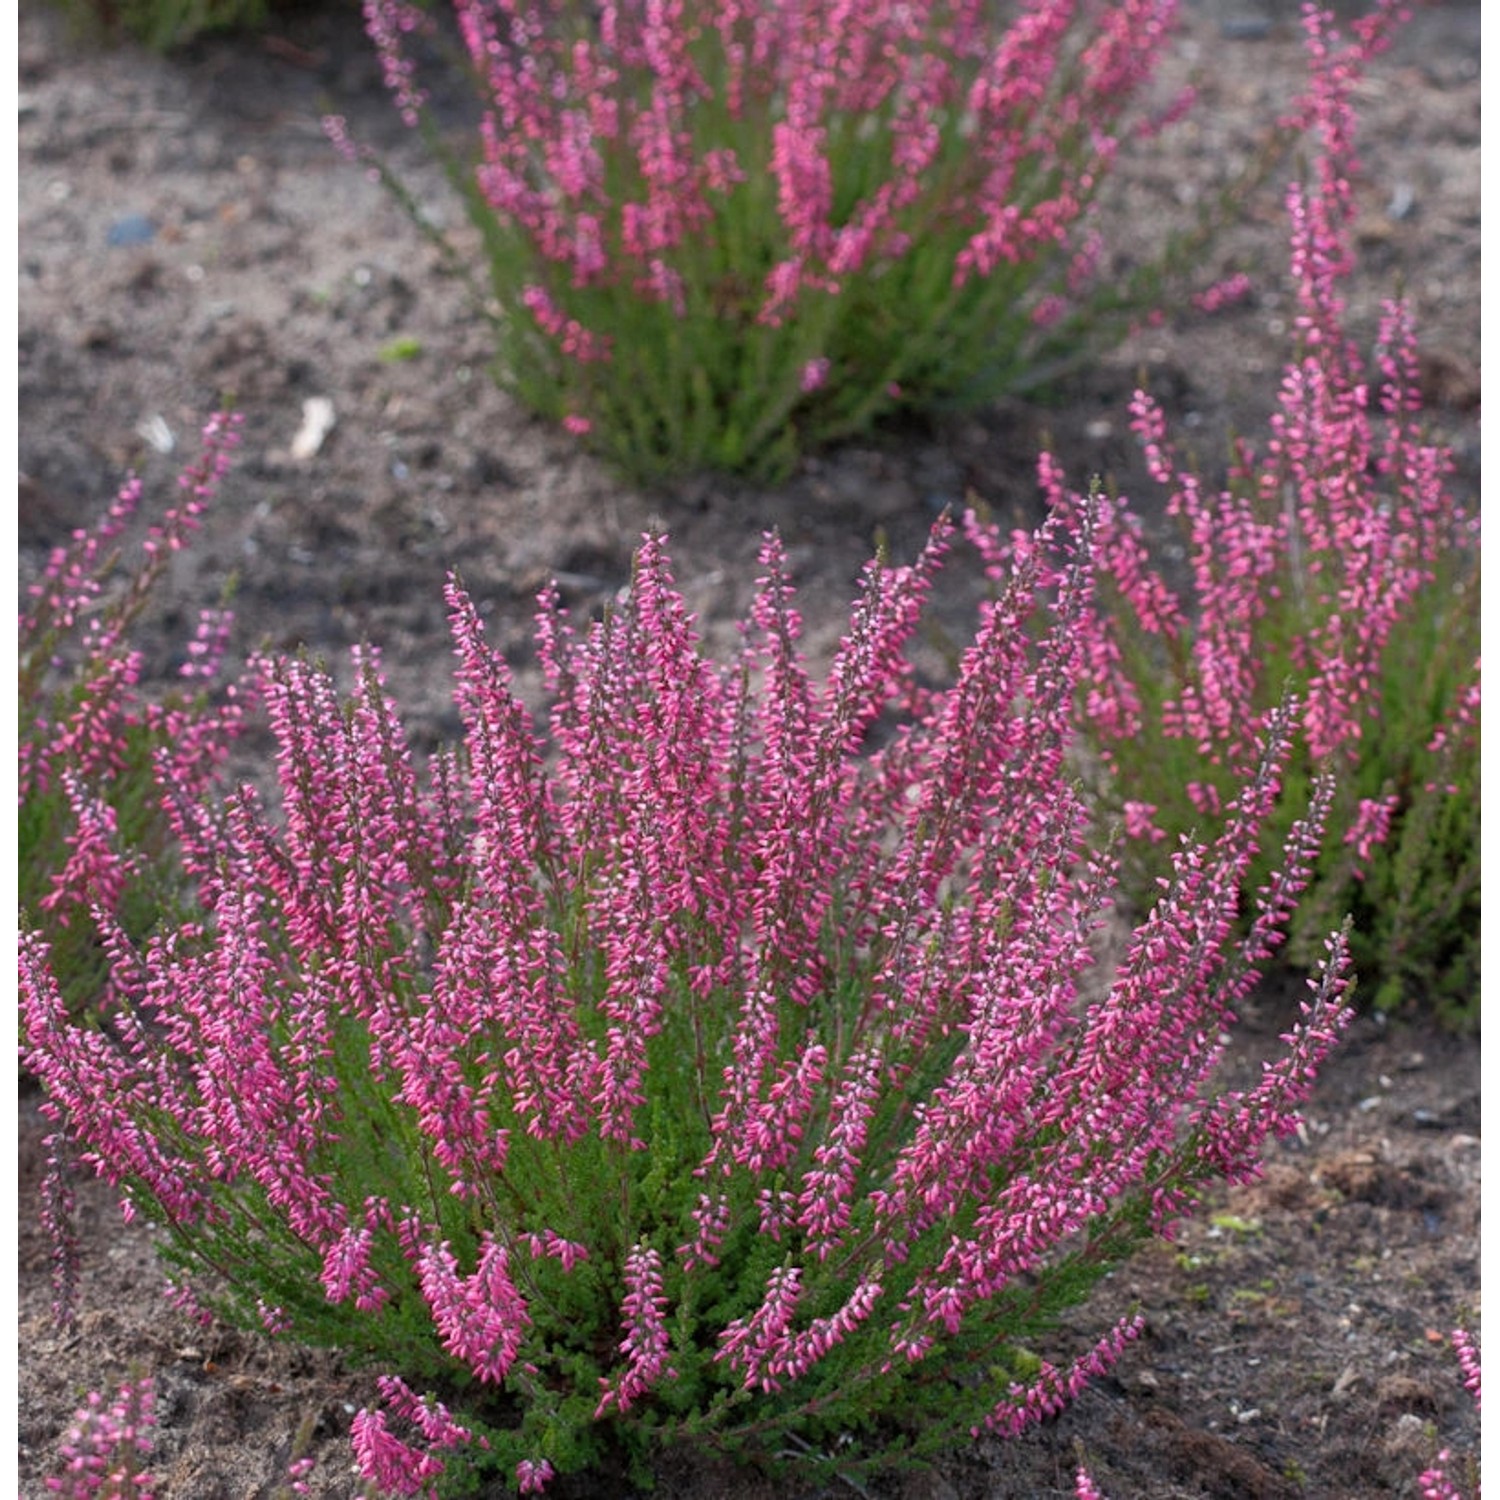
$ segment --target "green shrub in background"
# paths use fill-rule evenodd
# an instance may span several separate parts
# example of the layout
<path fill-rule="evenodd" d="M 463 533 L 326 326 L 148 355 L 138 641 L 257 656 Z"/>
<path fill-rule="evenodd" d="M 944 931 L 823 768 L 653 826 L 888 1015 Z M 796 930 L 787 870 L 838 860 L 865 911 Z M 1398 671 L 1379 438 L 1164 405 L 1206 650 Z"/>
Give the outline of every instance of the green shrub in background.
<path fill-rule="evenodd" d="M 104 997 L 109 965 L 89 910 L 96 905 L 110 913 L 133 938 L 144 937 L 183 890 L 171 821 L 161 805 L 156 761 L 165 755 L 173 784 L 202 789 L 232 743 L 244 706 L 237 689 L 215 683 L 232 617 L 224 610 L 206 611 L 180 665 L 181 688 L 150 700 L 137 689 L 143 659 L 129 637 L 175 551 L 186 543 L 224 473 L 236 436 L 237 418 L 218 415 L 205 427 L 203 457 L 179 479 L 183 499 L 149 525 L 134 569 L 123 567 L 117 543 L 140 509 L 142 484 L 132 477 L 99 522 L 54 551 L 39 581 L 31 586 L 19 624 L 19 764 L 18 881 L 20 909 L 52 944 L 54 969 L 71 1014 L 96 1012 Z"/>
<path fill-rule="evenodd" d="M 258 27 L 264 23 L 270 11 L 268 0 L 53 0 L 82 34 L 109 38 L 126 35 L 155 50 L 166 51 L 207 32 Z"/>
<path fill-rule="evenodd" d="M 410 37 L 432 19 L 411 0 L 367 0 L 368 23 L 402 114 L 440 149 L 482 237 L 502 382 L 532 408 L 582 434 L 631 478 L 702 469 L 778 475 L 805 450 L 864 431 L 883 414 L 975 404 L 1037 382 L 1086 348 L 1089 335 L 1117 337 L 1159 294 L 1159 265 L 1123 286 L 1098 273 L 1105 251 L 1094 202 L 1115 161 L 1173 115 L 1146 120 L 1141 99 L 1169 41 L 1177 0 L 1032 0 L 1006 8 L 971 0 L 863 3 L 690 0 L 581 6 L 569 0 L 454 0 L 484 109 L 476 164 L 438 146 Z M 1377 49 L 1392 6 L 1383 4 L 1346 62 L 1352 69 Z M 329 132 L 354 157 L 342 119 Z"/>

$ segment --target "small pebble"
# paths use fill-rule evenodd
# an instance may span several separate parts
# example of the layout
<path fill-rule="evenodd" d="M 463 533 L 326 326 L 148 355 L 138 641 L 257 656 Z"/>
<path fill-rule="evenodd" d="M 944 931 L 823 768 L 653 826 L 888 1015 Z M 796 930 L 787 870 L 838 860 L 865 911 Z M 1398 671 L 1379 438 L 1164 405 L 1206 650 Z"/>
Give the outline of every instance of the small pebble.
<path fill-rule="evenodd" d="M 1386 216 L 1395 221 L 1400 221 L 1408 217 L 1417 203 L 1414 190 L 1409 183 L 1399 183 L 1394 190 L 1386 209 Z"/>
<path fill-rule="evenodd" d="M 1221 23 L 1220 30 L 1225 39 L 1242 41 L 1262 39 L 1269 35 L 1272 29 L 1272 22 L 1269 16 L 1248 14 L 1226 18 Z"/>
<path fill-rule="evenodd" d="M 310 459 L 320 451 L 325 440 L 336 424 L 336 415 L 333 403 L 327 397 L 312 397 L 303 402 L 302 423 L 291 444 L 290 455 L 295 461 L 304 462 Z"/>
<path fill-rule="evenodd" d="M 155 238 L 158 229 L 146 215 L 130 214 L 115 221 L 107 231 L 107 243 L 112 247 L 123 247 L 147 244 Z"/>

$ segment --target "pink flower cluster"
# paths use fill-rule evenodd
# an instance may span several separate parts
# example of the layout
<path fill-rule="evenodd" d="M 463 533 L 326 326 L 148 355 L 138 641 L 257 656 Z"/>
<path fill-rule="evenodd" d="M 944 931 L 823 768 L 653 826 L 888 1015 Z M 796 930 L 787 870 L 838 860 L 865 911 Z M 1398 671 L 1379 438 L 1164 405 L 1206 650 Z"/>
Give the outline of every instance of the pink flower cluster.
<path fill-rule="evenodd" d="M 1476 1480 L 1471 1496 L 1450 1478 L 1448 1470 L 1453 1460 L 1453 1454 L 1446 1447 L 1437 1456 L 1435 1463 L 1418 1478 L 1422 1500 L 1478 1500 L 1480 1491 Z M 1451 1335 L 1451 1342 L 1461 1368 L 1465 1387 L 1473 1399 L 1476 1412 L 1481 1408 L 1481 1375 L 1478 1349 L 1470 1332 L 1463 1329 L 1454 1329 Z"/>
<path fill-rule="evenodd" d="M 382 1376 L 376 1381 L 383 1403 L 398 1419 L 416 1428 L 427 1446 L 421 1449 L 391 1433 L 385 1411 L 379 1407 L 360 1409 L 352 1422 L 351 1435 L 358 1471 L 363 1478 L 379 1486 L 382 1493 L 398 1496 L 436 1495 L 431 1483 L 446 1467 L 436 1452 L 466 1445 L 474 1435 L 456 1422 L 443 1404 L 431 1398 L 420 1398 L 397 1376 Z"/>
<path fill-rule="evenodd" d="M 151 1500 L 153 1480 L 139 1465 L 152 1453 L 151 1433 L 155 1419 L 155 1394 L 150 1376 L 122 1383 L 113 1401 L 107 1405 L 99 1392 L 89 1392 L 86 1405 L 77 1411 L 59 1449 L 61 1473 L 48 1478 L 47 1489 L 70 1500 L 104 1500 Z"/>

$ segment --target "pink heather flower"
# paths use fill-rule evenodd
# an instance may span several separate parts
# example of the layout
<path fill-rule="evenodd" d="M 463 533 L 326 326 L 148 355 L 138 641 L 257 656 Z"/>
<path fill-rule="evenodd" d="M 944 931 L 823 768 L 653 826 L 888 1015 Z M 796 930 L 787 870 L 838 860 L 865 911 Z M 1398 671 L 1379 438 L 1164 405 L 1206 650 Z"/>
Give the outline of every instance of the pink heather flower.
<path fill-rule="evenodd" d="M 428 1446 L 426 1452 L 396 1437 L 389 1429 L 385 1410 L 362 1408 L 353 1419 L 351 1434 L 357 1467 L 361 1477 L 376 1484 L 382 1492 L 400 1496 L 436 1495 L 432 1482 L 445 1470 L 445 1464 L 432 1450 L 455 1448 L 473 1440 L 470 1430 L 454 1422 L 444 1405 L 431 1398 L 419 1398 L 398 1376 L 380 1376 L 376 1382 L 382 1400 L 397 1418 L 417 1428 Z"/>
<path fill-rule="evenodd" d="M 651 1390 L 662 1378 L 675 1378 L 675 1372 L 667 1363 L 671 1340 L 663 1317 L 668 1303 L 663 1288 L 661 1255 L 652 1248 L 637 1244 L 626 1258 L 624 1273 L 626 1292 L 621 1309 L 625 1334 L 618 1348 L 626 1359 L 626 1368 L 613 1380 L 601 1379 L 603 1394 L 594 1414 L 597 1419 L 613 1408 L 623 1415 L 637 1399 Z"/>
<path fill-rule="evenodd" d="M 1044 329 L 1051 327 L 1061 320 L 1066 313 L 1068 306 L 1067 300 L 1057 294 L 1049 294 L 1040 301 L 1031 312 L 1031 320 L 1036 327 Z"/>
<path fill-rule="evenodd" d="M 531 284 L 521 289 L 520 300 L 543 331 L 556 340 L 562 352 L 584 364 L 608 361 L 611 357 L 609 340 L 594 335 L 575 319 L 569 318 L 558 306 L 550 294 L 541 285 Z"/>
<path fill-rule="evenodd" d="M 1472 1334 L 1465 1329 L 1454 1329 L 1451 1335 L 1451 1341 L 1463 1372 L 1464 1384 L 1474 1401 L 1476 1411 L 1481 1410 L 1481 1372 L 1479 1351 Z"/>
<path fill-rule="evenodd" d="M 405 35 L 431 24 L 420 6 L 403 0 L 364 0 L 364 11 L 367 31 L 376 46 L 383 67 L 385 83 L 394 96 L 404 122 L 409 127 L 416 128 L 427 95 L 415 82 L 415 64 L 403 50 Z"/>
<path fill-rule="evenodd" d="M 417 1427 L 427 1442 L 436 1448 L 454 1448 L 473 1441 L 473 1432 L 454 1421 L 446 1406 L 431 1396 L 420 1397 L 396 1375 L 381 1375 L 376 1382 L 381 1397 L 393 1414 Z M 487 1440 L 481 1440 L 481 1446 L 488 1447 Z"/>
<path fill-rule="evenodd" d="M 1016 1437 L 1027 1428 L 1059 1412 L 1079 1395 L 1090 1380 L 1109 1373 L 1125 1349 L 1144 1330 L 1144 1319 L 1138 1315 L 1124 1319 L 1091 1350 L 1063 1372 L 1044 1360 L 1040 1376 L 1028 1387 L 1013 1385 L 1008 1396 L 986 1420 L 986 1427 L 1006 1437 Z M 982 1429 L 976 1428 L 973 1435 L 979 1436 Z"/>
<path fill-rule="evenodd" d="M 1198 309 L 1208 314 L 1213 314 L 1233 306 L 1249 297 L 1253 289 L 1253 282 L 1248 274 L 1241 272 L 1233 275 L 1194 295 L 1193 302 Z"/>
<path fill-rule="evenodd" d="M 281 1306 L 268 1304 L 261 1298 L 257 1298 L 256 1303 L 257 1314 L 261 1324 L 267 1333 L 273 1336 L 291 1334 L 293 1323 Z"/>
<path fill-rule="evenodd" d="M 744 1389 L 780 1390 L 780 1382 L 771 1371 L 771 1365 L 788 1347 L 788 1329 L 802 1295 L 802 1271 L 800 1267 L 782 1266 L 771 1272 L 764 1300 L 753 1313 L 733 1321 L 719 1335 L 720 1348 L 715 1361 L 725 1361 L 741 1376 Z"/>
<path fill-rule="evenodd" d="M 113 1402 L 107 1408 L 100 1393 L 90 1392 L 86 1405 L 77 1410 L 58 1450 L 63 1472 L 46 1479 L 47 1490 L 74 1500 L 105 1500 L 152 1500 L 152 1477 L 138 1466 L 140 1460 L 148 1458 L 152 1448 L 151 1433 L 155 1422 L 154 1387 L 150 1376 L 122 1384 Z"/>
<path fill-rule="evenodd" d="M 360 1311 L 376 1314 L 389 1298 L 389 1292 L 379 1284 L 378 1275 L 369 1259 L 374 1243 L 374 1234 L 369 1226 L 356 1228 L 350 1224 L 326 1251 L 321 1279 L 329 1301 L 335 1303 L 352 1300 Z"/>
<path fill-rule="evenodd" d="M 1435 1465 L 1421 1474 L 1418 1480 L 1422 1500 L 1470 1500 L 1447 1476 L 1445 1467 L 1452 1459 L 1451 1451 L 1445 1448 L 1438 1453 Z"/>
<path fill-rule="evenodd" d="M 522 1240 L 529 1248 L 534 1258 L 553 1258 L 561 1261 L 564 1271 L 571 1272 L 577 1264 L 590 1259 L 587 1246 L 578 1242 L 564 1239 L 549 1228 L 539 1234 L 535 1233 L 522 1236 Z"/>
<path fill-rule="evenodd" d="M 1199 812 L 1209 816 L 1215 816 L 1222 811 L 1222 801 L 1218 790 L 1212 783 L 1193 781 L 1187 784 L 1186 789 L 1187 795 Z"/>
<path fill-rule="evenodd" d="M 422 1289 L 446 1350 L 468 1365 L 481 1382 L 501 1381 L 517 1356 L 525 1332 L 531 1321 L 524 1299 L 519 1295 L 507 1272 L 507 1251 L 485 1230 L 478 1267 L 470 1277 L 462 1277 L 447 1243 L 425 1247 L 415 1260 Z"/>
<path fill-rule="evenodd" d="M 1154 804 L 1128 800 L 1123 804 L 1124 829 L 1127 837 L 1134 839 L 1145 839 L 1153 843 L 1159 842 L 1166 837 L 1165 831 L 1158 827 L 1153 821 L 1158 809 Z"/>
<path fill-rule="evenodd" d="M 398 1496 L 436 1495 L 429 1483 L 445 1470 L 443 1462 L 429 1453 L 425 1453 L 398 1439 L 389 1432 L 384 1412 L 377 1410 L 361 1409 L 355 1416 L 351 1425 L 351 1438 L 358 1472 L 362 1478 L 375 1484 L 383 1491 Z"/>
<path fill-rule="evenodd" d="M 543 1492 L 554 1475 L 553 1465 L 547 1459 L 535 1460 L 520 1460 L 516 1467 L 516 1480 L 520 1494 L 538 1494 Z"/>
<path fill-rule="evenodd" d="M 830 361 L 825 357 L 817 357 L 806 362 L 802 370 L 800 381 L 800 388 L 804 394 L 810 394 L 821 388 L 827 380 L 831 366 Z"/>
<path fill-rule="evenodd" d="M 285 1477 L 291 1492 L 297 1495 L 307 1495 L 311 1493 L 306 1481 L 316 1466 L 316 1459 L 311 1456 L 295 1459 L 288 1464 Z"/>
<path fill-rule="evenodd" d="M 1366 865 L 1372 858 L 1376 847 L 1386 842 L 1390 831 L 1391 819 L 1399 808 L 1400 798 L 1392 794 L 1380 799 L 1361 799 L 1355 820 L 1344 836 L 1344 844 L 1353 847 L 1361 866 Z"/>
<path fill-rule="evenodd" d="M 579 436 L 587 435 L 592 429 L 593 425 L 590 419 L 576 413 L 570 413 L 563 418 L 563 425 L 567 431 Z"/>
<path fill-rule="evenodd" d="M 1081 1466 L 1077 1469 L 1075 1484 L 1075 1500 L 1107 1500 L 1098 1488 L 1087 1468 Z"/>

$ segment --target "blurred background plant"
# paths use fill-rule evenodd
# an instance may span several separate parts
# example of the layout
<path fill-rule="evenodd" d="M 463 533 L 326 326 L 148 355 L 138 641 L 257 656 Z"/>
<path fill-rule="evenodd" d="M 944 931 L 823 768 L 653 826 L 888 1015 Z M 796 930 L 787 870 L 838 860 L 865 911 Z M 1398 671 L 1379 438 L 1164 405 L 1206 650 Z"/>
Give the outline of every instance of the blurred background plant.
<path fill-rule="evenodd" d="M 1218 494 L 1172 451 L 1161 410 L 1141 391 L 1132 403 L 1133 424 L 1178 530 L 1180 564 L 1123 497 L 1106 507 L 1099 607 L 1089 617 L 1091 664 L 1088 688 L 1079 701 L 1081 731 L 1099 758 L 1099 802 L 1123 823 L 1131 890 L 1146 905 L 1180 840 L 1219 828 L 1229 794 L 1254 754 L 1260 728 L 1291 688 L 1302 702 L 1302 736 L 1286 774 L 1284 803 L 1247 890 L 1263 881 L 1318 775 L 1331 770 L 1338 785 L 1318 871 L 1292 922 L 1286 956 L 1297 965 L 1316 961 L 1327 928 L 1352 913 L 1351 949 L 1366 997 L 1383 1010 L 1410 1003 L 1470 1029 L 1479 1025 L 1479 527 L 1449 484 L 1449 453 L 1427 442 L 1419 421 L 1417 342 L 1404 305 L 1387 304 L 1371 372 L 1348 335 L 1338 286 L 1352 266 L 1353 84 L 1330 17 L 1309 9 L 1313 118 L 1323 147 L 1314 179 L 1288 193 L 1300 348 L 1286 369 L 1270 437 L 1260 448 L 1240 441 Z M 1085 504 L 1065 490 L 1059 463 L 1045 455 L 1041 481 L 1052 505 Z M 993 560 L 1008 556 L 1003 538 L 976 523 L 971 531 Z"/>
<path fill-rule="evenodd" d="M 109 41 L 125 36 L 161 52 L 187 43 L 201 35 L 212 32 L 261 27 L 274 9 L 271 0 L 51 0 L 52 4 L 65 13 L 80 37 Z"/>
<path fill-rule="evenodd" d="M 569 425 L 633 479 L 701 469 L 781 475 L 802 452 L 864 431 L 882 416 L 978 405 L 1001 393 L 1033 387 L 1115 340 L 1153 307 L 1236 197 L 1233 191 L 1126 277 L 1113 276 L 1095 203 L 1119 152 L 1143 149 L 1191 105 L 1191 94 L 1148 104 L 1150 83 L 1171 37 L 1177 0 L 1029 0 L 1013 7 L 959 0 L 897 5 L 676 0 L 584 7 L 561 0 L 454 0 L 483 111 L 478 151 L 448 144 L 429 118 L 420 62 L 440 30 L 426 6 L 409 0 L 366 0 L 366 19 L 399 109 L 441 156 L 481 237 L 500 381 L 532 409 Z M 1395 7 L 1383 0 L 1345 61 L 1352 69 L 1381 46 Z M 385 172 L 332 117 L 329 132 L 347 154 Z M 1271 143 L 1246 179 L 1265 173 L 1276 150 Z M 1285 121 L 1283 144 L 1301 127 Z"/>
<path fill-rule="evenodd" d="M 152 1500 L 153 1480 L 142 1466 L 150 1457 L 155 1420 L 155 1392 L 152 1377 L 145 1375 L 122 1382 L 108 1406 L 100 1392 L 90 1392 L 60 1444 L 57 1473 L 46 1481 L 48 1490 L 69 1500 Z"/>
<path fill-rule="evenodd" d="M 1435 1461 L 1420 1477 L 1418 1483 L 1422 1500 L 1479 1500 L 1481 1492 L 1478 1454 L 1456 1456 L 1446 1448 L 1439 1452 Z M 1479 1349 L 1474 1336 L 1469 1330 L 1460 1328 L 1451 1331 L 1450 1340 L 1459 1362 L 1465 1388 L 1473 1402 L 1476 1413 L 1480 1411 L 1482 1381 Z"/>
<path fill-rule="evenodd" d="M 30 585 L 19 623 L 19 754 L 18 887 L 23 920 L 45 933 L 70 1014 L 97 1013 L 105 1000 L 109 965 L 90 914 L 94 904 L 109 912 L 133 939 L 144 939 L 185 889 L 170 821 L 160 802 L 156 761 L 166 756 L 174 784 L 200 793 L 230 748 L 246 707 L 240 689 L 219 679 L 233 616 L 225 609 L 205 610 L 176 670 L 180 687 L 151 697 L 138 688 L 145 658 L 131 635 L 178 550 L 187 544 L 223 475 L 236 440 L 237 418 L 220 414 L 206 424 L 201 457 L 179 476 L 180 500 L 148 523 L 133 567 L 122 561 L 121 540 L 137 520 L 144 488 L 137 478 L 128 479 L 100 521 L 54 550 L 39 581 Z"/>

